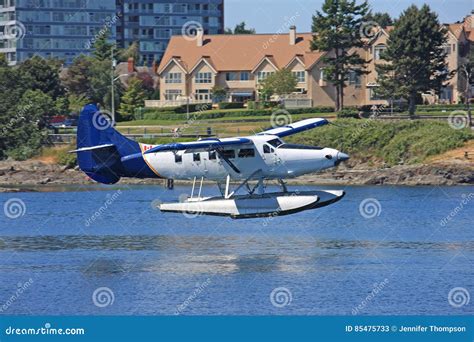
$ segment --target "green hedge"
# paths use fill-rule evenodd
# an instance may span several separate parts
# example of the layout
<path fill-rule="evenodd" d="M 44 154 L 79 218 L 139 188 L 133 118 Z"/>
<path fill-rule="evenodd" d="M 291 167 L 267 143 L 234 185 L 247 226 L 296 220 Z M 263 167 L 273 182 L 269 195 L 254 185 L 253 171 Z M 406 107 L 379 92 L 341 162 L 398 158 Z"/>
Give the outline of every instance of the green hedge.
<path fill-rule="evenodd" d="M 191 112 L 190 117 L 198 119 L 211 119 L 229 117 L 265 116 L 269 116 L 277 110 L 267 109 L 256 109 L 252 110 L 244 109 L 229 109 L 227 110 L 212 110 L 196 112 Z M 182 121 L 187 119 L 187 113 L 179 113 L 170 111 L 166 112 L 162 111 L 153 111 L 150 109 L 144 112 L 143 118 L 146 120 L 176 120 Z M 291 114 L 321 113 L 329 113 L 334 112 L 334 108 L 322 106 L 320 107 L 289 109 L 286 111 Z"/>
<path fill-rule="evenodd" d="M 219 109 L 223 110 L 226 109 L 237 109 L 244 108 L 244 103 L 242 102 L 220 102 L 218 105 Z"/>

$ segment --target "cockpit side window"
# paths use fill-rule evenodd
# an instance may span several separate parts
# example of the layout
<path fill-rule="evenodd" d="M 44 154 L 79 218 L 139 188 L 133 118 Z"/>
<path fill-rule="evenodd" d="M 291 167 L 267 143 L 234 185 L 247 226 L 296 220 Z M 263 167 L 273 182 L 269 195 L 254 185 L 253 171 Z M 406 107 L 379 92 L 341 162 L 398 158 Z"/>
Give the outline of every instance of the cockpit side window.
<path fill-rule="evenodd" d="M 267 144 L 265 144 L 264 143 L 263 148 L 264 153 L 268 154 L 269 153 L 273 153 L 274 151 L 274 149 Z"/>

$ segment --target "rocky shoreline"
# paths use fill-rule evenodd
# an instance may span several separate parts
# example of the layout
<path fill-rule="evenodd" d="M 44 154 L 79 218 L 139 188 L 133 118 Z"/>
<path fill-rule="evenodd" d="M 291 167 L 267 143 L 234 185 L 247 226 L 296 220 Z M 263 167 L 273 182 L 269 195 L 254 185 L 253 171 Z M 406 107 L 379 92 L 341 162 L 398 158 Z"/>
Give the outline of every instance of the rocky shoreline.
<path fill-rule="evenodd" d="M 352 167 L 341 166 L 336 169 L 312 175 L 307 175 L 287 182 L 291 184 L 332 185 L 405 185 L 409 186 L 426 185 L 443 185 L 447 186 L 460 185 L 474 185 L 474 165 L 464 163 L 452 163 L 448 164 L 434 163 L 435 164 L 403 165 L 386 168 L 367 167 L 366 165 L 356 165 Z M 7 161 L 0 161 L 0 192 L 9 192 L 35 190 L 40 190 L 41 186 L 68 185 L 89 185 L 96 184 L 77 168 L 71 169 L 54 164 L 49 164 L 38 161 L 31 160 L 23 162 Z M 147 184 L 162 185 L 164 180 L 157 180 L 121 179 L 120 184 Z"/>

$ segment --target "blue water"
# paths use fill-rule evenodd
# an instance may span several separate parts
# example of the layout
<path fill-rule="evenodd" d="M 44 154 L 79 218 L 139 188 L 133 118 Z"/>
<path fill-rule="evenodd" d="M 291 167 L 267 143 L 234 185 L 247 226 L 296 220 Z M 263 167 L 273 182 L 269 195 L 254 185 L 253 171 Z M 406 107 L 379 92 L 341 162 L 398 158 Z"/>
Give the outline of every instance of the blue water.
<path fill-rule="evenodd" d="M 69 188 L 70 192 L 39 192 L 0 194 L 2 207 L 9 199 L 20 199 L 25 204 L 23 216 L 10 218 L 0 211 L 0 314 L 71 315 L 171 315 L 178 313 L 185 315 L 352 315 L 402 315 L 457 315 L 474 313 L 474 298 L 467 304 L 457 308 L 449 303 L 448 294 L 453 288 L 461 287 L 474 297 L 474 240 L 473 219 L 474 187 L 346 187 L 347 195 L 341 202 L 325 208 L 272 219 L 233 220 L 220 217 L 189 218 L 179 214 L 162 214 L 151 207 L 153 200 L 177 200 L 180 195 L 189 191 L 189 187 L 177 187 L 172 191 L 157 187 Z M 380 204 L 379 216 L 369 219 L 361 215 L 359 208 L 361 201 L 369 198 L 377 199 Z M 95 305 L 92 293 L 102 287 L 109 288 L 105 305 Z M 271 303 L 271 292 L 284 287 L 283 294 Z M 324 189 L 319 187 L 298 186 L 299 190 Z M 203 189 L 206 194 L 216 194 L 213 187 Z M 440 222 L 451 213 L 452 217 L 444 226 Z M 17 290 L 26 283 L 30 283 L 20 294 Z M 458 210 L 464 197 L 466 203 Z M 101 209 L 107 199 L 109 204 Z"/>

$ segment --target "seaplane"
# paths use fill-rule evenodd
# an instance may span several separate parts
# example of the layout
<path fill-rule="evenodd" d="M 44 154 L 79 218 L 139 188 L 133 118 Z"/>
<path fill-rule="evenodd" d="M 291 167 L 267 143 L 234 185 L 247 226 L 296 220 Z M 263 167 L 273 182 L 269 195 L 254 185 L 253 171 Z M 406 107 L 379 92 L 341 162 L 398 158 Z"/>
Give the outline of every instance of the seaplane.
<path fill-rule="evenodd" d="M 107 113 L 100 111 L 96 105 L 88 104 L 82 110 L 79 118 L 77 134 L 77 149 L 71 152 L 76 153 L 80 169 L 94 181 L 104 184 L 115 184 L 123 177 L 172 179 L 193 181 L 191 195 L 172 203 L 158 203 L 156 208 L 164 212 L 204 215 L 225 216 L 235 219 L 270 217 L 287 215 L 330 205 L 342 199 L 346 193 L 341 190 L 290 191 L 284 180 L 334 167 L 349 159 L 348 155 L 335 149 L 287 143 L 282 138 L 329 124 L 325 118 L 312 118 L 279 127 L 275 127 L 250 136 L 227 138 L 205 138 L 192 142 L 175 142 L 159 145 L 142 144 L 127 138 L 116 130 L 112 121 Z M 216 182 L 221 196 L 205 197 L 201 195 L 204 180 Z M 279 192 L 266 192 L 268 181 L 277 181 Z M 197 192 L 197 179 L 200 184 Z"/>

